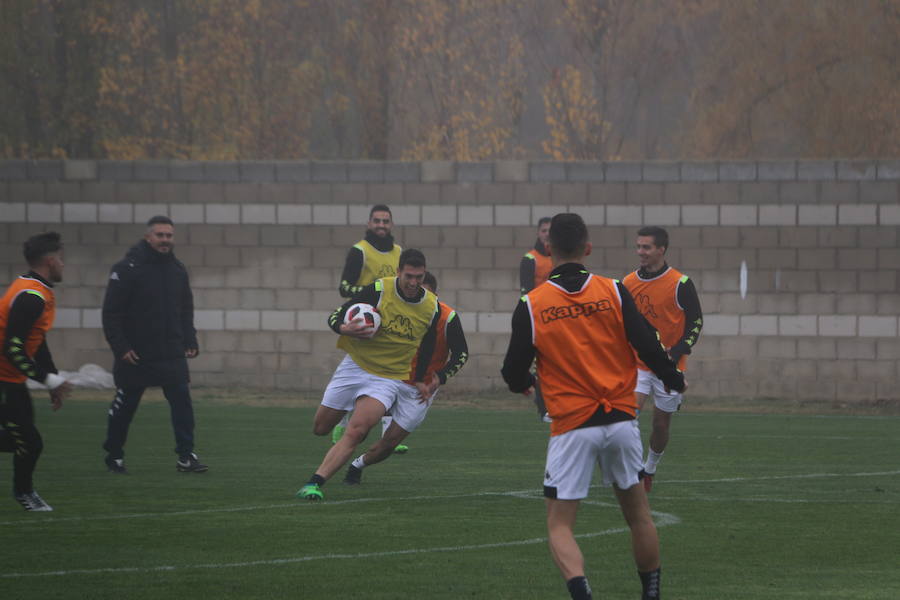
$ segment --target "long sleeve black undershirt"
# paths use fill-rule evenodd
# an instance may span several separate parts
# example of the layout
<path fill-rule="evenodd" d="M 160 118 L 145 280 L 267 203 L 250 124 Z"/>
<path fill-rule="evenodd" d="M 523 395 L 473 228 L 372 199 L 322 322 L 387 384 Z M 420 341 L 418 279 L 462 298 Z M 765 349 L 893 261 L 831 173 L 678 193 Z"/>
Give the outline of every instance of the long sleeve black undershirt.
<path fill-rule="evenodd" d="M 679 283 L 677 291 L 677 301 L 684 311 L 685 323 L 682 337 L 669 351 L 669 355 L 676 364 L 681 357 L 686 354 L 691 354 L 692 349 L 699 339 L 703 324 L 703 317 L 698 295 L 692 280 L 688 279 Z"/>
<path fill-rule="evenodd" d="M 20 293 L 16 298 L 10 308 L 4 338 L 2 342 L 4 355 L 22 374 L 31 379 L 44 383 L 49 373 L 58 373 L 45 339 L 32 356 L 28 356 L 25 350 L 25 343 L 34 325 L 41 316 L 45 307 L 45 301 L 34 293 Z M 32 272 L 27 276 L 39 279 L 49 286 L 41 277 Z"/>
<path fill-rule="evenodd" d="M 328 319 L 328 325 L 336 333 L 340 334 L 340 327 L 343 323 L 346 312 L 355 303 L 366 303 L 377 307 L 382 292 L 376 288 L 376 282 L 364 287 L 351 298 L 332 312 Z M 414 381 L 423 381 L 426 374 L 427 367 L 430 363 L 435 347 L 437 332 L 437 324 L 440 318 L 440 304 L 437 309 L 426 333 L 418 348 L 417 368 Z M 421 288 L 415 298 L 409 299 L 410 302 L 418 302 L 426 292 Z M 397 289 L 398 295 L 404 297 Z"/>
<path fill-rule="evenodd" d="M 622 313 L 626 336 L 630 344 L 637 352 L 641 360 L 670 388 L 679 391 L 684 390 L 684 379 L 668 356 L 659 340 L 658 333 L 639 312 L 630 294 L 621 282 L 616 282 L 622 302 Z M 535 356 L 535 349 L 532 343 L 532 327 L 527 305 L 524 300 L 520 300 L 513 313 L 511 339 L 501 372 L 505 381 L 512 392 L 518 393 L 523 392 L 534 385 L 535 377 L 529 370 Z M 549 278 L 569 291 L 574 292 L 581 288 L 589 274 L 581 264 L 567 263 L 554 269 Z"/>
<path fill-rule="evenodd" d="M 460 320 L 459 315 L 455 314 L 447 325 L 446 339 L 450 355 L 447 362 L 444 367 L 436 373 L 442 385 L 451 377 L 452 377 L 464 366 L 468 359 L 468 350 L 467 343 Z"/>
<path fill-rule="evenodd" d="M 360 277 L 364 262 L 364 258 L 363 251 L 354 246 L 349 249 L 342 274 L 339 289 L 340 296 L 346 298 L 350 298 L 362 290 L 362 286 L 355 285 Z"/>

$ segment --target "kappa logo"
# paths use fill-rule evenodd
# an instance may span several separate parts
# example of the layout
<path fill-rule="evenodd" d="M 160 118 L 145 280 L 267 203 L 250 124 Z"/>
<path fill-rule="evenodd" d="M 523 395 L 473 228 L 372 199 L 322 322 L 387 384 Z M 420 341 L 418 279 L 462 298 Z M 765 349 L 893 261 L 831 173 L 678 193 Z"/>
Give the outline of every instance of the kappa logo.
<path fill-rule="evenodd" d="M 413 334 L 413 325 L 411 320 L 407 317 L 403 315 L 397 315 L 390 320 L 387 324 L 382 323 L 380 331 L 390 335 L 412 341 L 416 340 Z"/>
<path fill-rule="evenodd" d="M 396 275 L 395 268 L 390 265 L 381 265 L 381 266 L 377 274 L 377 278 L 391 277 Z"/>
<path fill-rule="evenodd" d="M 646 318 L 647 317 L 659 318 L 652 303 L 649 296 L 645 294 L 638 293 L 635 298 L 639 312 Z"/>
<path fill-rule="evenodd" d="M 117 272 L 113 271 L 110 276 L 110 280 L 120 280 L 120 279 Z"/>
<path fill-rule="evenodd" d="M 541 319 L 544 324 L 560 319 L 571 318 L 578 318 L 582 316 L 590 317 L 612 309 L 612 306 L 609 300 L 603 299 L 598 301 L 564 306 L 552 306 L 541 311 Z"/>

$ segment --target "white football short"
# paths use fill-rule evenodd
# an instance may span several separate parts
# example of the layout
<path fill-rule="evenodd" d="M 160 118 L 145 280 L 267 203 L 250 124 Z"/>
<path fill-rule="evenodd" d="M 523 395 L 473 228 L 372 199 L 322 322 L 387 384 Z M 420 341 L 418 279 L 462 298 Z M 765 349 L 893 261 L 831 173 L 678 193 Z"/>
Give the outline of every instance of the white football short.
<path fill-rule="evenodd" d="M 644 394 L 653 397 L 655 407 L 665 412 L 672 413 L 678 411 L 682 402 L 683 395 L 673 390 L 668 392 L 666 391 L 664 383 L 651 371 L 642 369 L 638 369 L 637 374 L 637 381 L 635 392 Z"/>
<path fill-rule="evenodd" d="M 395 423 L 407 432 L 412 432 L 424 421 L 428 411 L 437 393 L 437 391 L 425 402 L 421 402 L 417 388 L 413 385 L 401 382 L 397 401 L 391 410 L 391 414 Z"/>
<path fill-rule="evenodd" d="M 348 354 L 337 367 L 323 394 L 321 405 L 338 410 L 352 411 L 358 398 L 365 395 L 374 398 L 384 405 L 386 412 L 391 410 L 396 401 L 402 382 L 372 374 L 361 368 Z"/>
<path fill-rule="evenodd" d="M 555 487 L 555 498 L 563 500 L 579 500 L 587 497 L 595 465 L 599 465 L 602 473 L 602 484 L 607 487 L 614 484 L 620 489 L 627 489 L 639 483 L 638 474 L 642 467 L 642 446 L 639 429 L 634 426 L 633 419 L 606 425 L 580 428 L 549 438 L 544 484 L 546 497 L 554 497 L 551 490 Z"/>

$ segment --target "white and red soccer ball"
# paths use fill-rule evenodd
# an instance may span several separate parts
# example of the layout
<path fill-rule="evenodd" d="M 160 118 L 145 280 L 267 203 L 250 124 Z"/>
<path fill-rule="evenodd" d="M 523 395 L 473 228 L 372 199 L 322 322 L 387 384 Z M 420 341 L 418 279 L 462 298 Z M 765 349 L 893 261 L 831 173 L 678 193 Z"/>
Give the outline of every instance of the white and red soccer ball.
<path fill-rule="evenodd" d="M 369 304 L 365 303 L 356 303 L 349 307 L 345 314 L 344 323 L 348 324 L 353 321 L 359 319 L 363 319 L 366 325 L 371 329 L 371 333 L 368 337 L 374 336 L 381 324 L 381 318 L 376 308 Z"/>

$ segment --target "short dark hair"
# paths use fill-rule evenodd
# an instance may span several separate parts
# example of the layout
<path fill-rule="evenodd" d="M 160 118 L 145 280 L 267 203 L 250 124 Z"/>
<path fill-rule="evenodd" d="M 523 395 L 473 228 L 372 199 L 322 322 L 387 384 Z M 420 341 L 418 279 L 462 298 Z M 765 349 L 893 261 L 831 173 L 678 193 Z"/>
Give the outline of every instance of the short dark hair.
<path fill-rule="evenodd" d="M 575 213 L 559 213 L 552 218 L 549 239 L 551 247 L 551 252 L 559 258 L 566 259 L 576 257 L 583 253 L 588 240 L 588 233 L 587 228 L 581 216 Z"/>
<path fill-rule="evenodd" d="M 169 225 L 174 227 L 174 222 L 167 216 L 161 215 L 157 215 L 150 218 L 147 222 L 147 228 L 150 228 L 158 224 L 164 224 Z"/>
<path fill-rule="evenodd" d="M 402 251 L 399 258 L 398 267 L 398 272 L 403 269 L 403 267 L 407 265 L 415 267 L 426 267 L 426 260 L 424 255 L 419 249 L 409 248 Z"/>
<path fill-rule="evenodd" d="M 423 285 L 429 286 L 436 295 L 438 287 L 436 278 L 430 271 L 426 271 L 423 280 Z"/>
<path fill-rule="evenodd" d="M 552 221 L 551 217 L 543 217 L 538 220 L 538 225 L 537 223 L 538 228 L 539 228 L 546 223 L 550 223 Z"/>
<path fill-rule="evenodd" d="M 43 258 L 48 255 L 60 251 L 63 247 L 60 233 L 50 231 L 37 234 L 30 237 L 23 243 L 23 254 L 26 261 L 30 267 L 38 266 Z"/>
<path fill-rule="evenodd" d="M 390 214 L 392 219 L 392 214 L 390 209 L 387 205 L 383 204 L 375 204 L 370 210 L 369 216 L 369 220 L 371 220 L 374 212 L 386 212 Z"/>
<path fill-rule="evenodd" d="M 664 247 L 667 249 L 669 245 L 669 236 L 666 230 L 661 227 L 655 226 L 645 226 L 638 230 L 637 235 L 640 236 L 652 236 L 654 240 L 654 245 L 658 247 Z"/>

